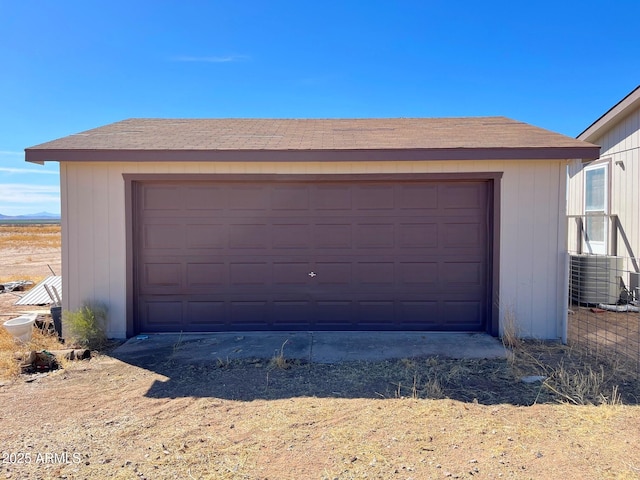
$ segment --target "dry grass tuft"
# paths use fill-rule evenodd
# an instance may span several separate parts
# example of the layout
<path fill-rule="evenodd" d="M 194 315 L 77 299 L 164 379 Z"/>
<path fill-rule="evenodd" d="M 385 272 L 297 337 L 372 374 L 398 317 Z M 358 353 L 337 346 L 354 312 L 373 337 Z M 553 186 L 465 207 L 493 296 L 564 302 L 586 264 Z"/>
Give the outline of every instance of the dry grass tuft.
<path fill-rule="evenodd" d="M 504 316 L 502 324 L 502 334 L 501 338 L 503 345 L 507 348 L 514 348 L 520 346 L 520 333 L 519 331 L 515 313 L 512 307 L 506 307 L 504 310 Z"/>
<path fill-rule="evenodd" d="M 19 225 L 10 224 L 8 225 L 0 225 L 0 248 L 16 248 L 27 244 L 31 248 L 61 248 L 61 227 L 59 224 L 51 225 L 35 225 L 31 224 Z"/>
<path fill-rule="evenodd" d="M 638 381 L 633 375 L 633 369 L 619 363 L 614 357 L 610 359 L 596 358 L 588 352 L 557 343 L 530 341 L 521 341 L 520 345 L 512 350 L 512 367 L 517 375 L 539 375 L 545 377 L 541 387 L 559 401 L 577 405 L 617 405 L 622 403 L 621 386 L 626 386 L 629 393 L 626 400 L 638 404 L 637 392 Z"/>
<path fill-rule="evenodd" d="M 0 327 L 0 378 L 5 379 L 11 378 L 17 376 L 20 372 L 19 362 L 14 358 L 14 353 L 23 350 L 23 348 L 18 348 L 19 346 L 6 329 Z"/>
<path fill-rule="evenodd" d="M 27 280 L 32 281 L 33 285 L 29 286 L 25 286 L 24 291 L 28 291 L 40 282 L 50 275 L 33 275 L 11 274 L 6 275 L 0 276 L 0 283 L 7 283 L 16 281 Z"/>
<path fill-rule="evenodd" d="M 288 343 L 288 339 L 283 342 L 283 343 L 279 351 L 278 350 L 272 359 L 271 358 L 270 365 L 271 367 L 281 369 L 286 369 L 290 368 L 291 364 L 284 356 L 284 346 Z"/>
<path fill-rule="evenodd" d="M 567 401 L 576 405 L 601 404 L 605 404 L 616 405 L 621 403 L 617 385 L 613 386 L 610 391 L 607 387 L 607 379 L 604 366 L 601 364 L 599 369 L 595 369 L 588 367 L 583 370 L 567 369 L 563 364 L 549 372 L 549 377 L 543 385 Z"/>
<path fill-rule="evenodd" d="M 180 350 L 183 345 L 183 333 L 181 330 L 178 339 L 174 345 L 173 346 L 173 353 L 174 355 Z"/>
<path fill-rule="evenodd" d="M 229 369 L 232 363 L 229 357 L 228 356 L 225 358 L 218 357 L 216 361 L 217 368 L 224 369 Z"/>

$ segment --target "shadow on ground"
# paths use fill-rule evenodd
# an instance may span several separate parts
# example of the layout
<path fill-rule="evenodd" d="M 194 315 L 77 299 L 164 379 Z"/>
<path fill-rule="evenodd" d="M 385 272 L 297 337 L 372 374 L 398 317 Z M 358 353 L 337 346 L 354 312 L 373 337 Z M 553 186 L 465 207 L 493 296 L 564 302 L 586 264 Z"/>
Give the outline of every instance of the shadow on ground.
<path fill-rule="evenodd" d="M 299 359 L 289 359 L 276 350 L 271 358 L 230 358 L 189 356 L 192 346 L 189 340 L 182 340 L 180 344 L 159 349 L 139 350 L 136 355 L 119 355 L 117 350 L 112 353 L 113 357 L 167 377 L 166 381 L 155 381 L 146 394 L 149 398 L 211 397 L 242 401 L 281 399 L 301 397 L 360 398 L 415 398 L 448 399 L 491 405 L 499 404 L 530 405 L 537 403 L 564 402 L 579 404 L 619 403 L 638 404 L 640 389 L 638 380 L 609 375 L 603 366 L 585 364 L 564 346 L 550 346 L 538 343 L 514 350 L 510 358 L 476 359 L 452 359 L 441 356 L 325 363 Z M 544 377 L 530 383 L 522 381 L 527 375 Z"/>
<path fill-rule="evenodd" d="M 549 400 L 539 385 L 525 384 L 514 380 L 509 373 L 509 368 L 505 360 L 457 360 L 432 358 L 399 360 L 346 362 L 337 364 L 312 364 L 295 361 L 282 368 L 260 360 L 238 360 L 219 366 L 177 365 L 169 362 L 163 365 L 155 365 L 170 379 L 165 382 L 156 381 L 146 396 L 159 398 L 189 396 L 202 397 L 213 397 L 247 401 L 259 399 L 277 399 L 299 397 L 369 398 L 449 398 L 462 401 L 489 404 L 509 403 L 523 405 Z"/>

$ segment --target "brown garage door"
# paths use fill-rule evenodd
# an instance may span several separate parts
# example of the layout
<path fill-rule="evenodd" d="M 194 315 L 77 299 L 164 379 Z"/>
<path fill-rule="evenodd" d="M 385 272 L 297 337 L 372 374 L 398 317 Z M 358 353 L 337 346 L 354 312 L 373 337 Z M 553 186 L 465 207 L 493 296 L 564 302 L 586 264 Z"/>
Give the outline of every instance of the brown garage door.
<path fill-rule="evenodd" d="M 489 183 L 485 181 L 432 182 L 428 181 L 232 181 L 212 182 L 141 182 L 135 184 L 134 237 L 135 326 L 137 332 L 253 330 L 421 330 L 484 331 L 488 313 L 488 203 Z"/>

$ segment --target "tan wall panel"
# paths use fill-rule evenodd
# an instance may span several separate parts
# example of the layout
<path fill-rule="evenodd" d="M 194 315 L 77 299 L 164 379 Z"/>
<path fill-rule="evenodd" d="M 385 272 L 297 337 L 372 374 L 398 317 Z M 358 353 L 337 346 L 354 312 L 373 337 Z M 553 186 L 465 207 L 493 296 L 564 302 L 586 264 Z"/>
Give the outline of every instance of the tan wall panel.
<path fill-rule="evenodd" d="M 509 308 L 514 314 L 523 335 L 540 338 L 558 338 L 562 319 L 563 263 L 559 261 L 565 250 L 566 234 L 560 220 L 560 212 L 564 212 L 564 185 L 566 161 L 390 162 L 236 163 L 188 163 L 178 164 L 125 162 L 119 163 L 68 163 L 61 167 L 63 191 L 63 234 L 67 244 L 63 248 L 63 274 L 65 278 L 65 308 L 77 308 L 83 300 L 99 300 L 109 304 L 110 312 L 109 336 L 124 337 L 126 330 L 126 282 L 125 187 L 123 173 L 179 173 L 226 174 L 258 173 L 271 174 L 284 173 L 321 174 L 502 172 L 500 303 L 502 316 Z"/>

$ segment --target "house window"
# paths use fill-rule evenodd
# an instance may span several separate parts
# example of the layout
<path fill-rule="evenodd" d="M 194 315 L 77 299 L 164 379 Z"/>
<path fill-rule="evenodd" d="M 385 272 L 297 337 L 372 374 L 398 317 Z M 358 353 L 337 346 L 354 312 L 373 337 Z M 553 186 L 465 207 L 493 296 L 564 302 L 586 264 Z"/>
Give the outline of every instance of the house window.
<path fill-rule="evenodd" d="M 588 253 L 599 254 L 607 254 L 608 224 L 608 164 L 600 164 L 591 166 L 585 168 L 585 195 L 584 200 L 586 244 Z"/>

